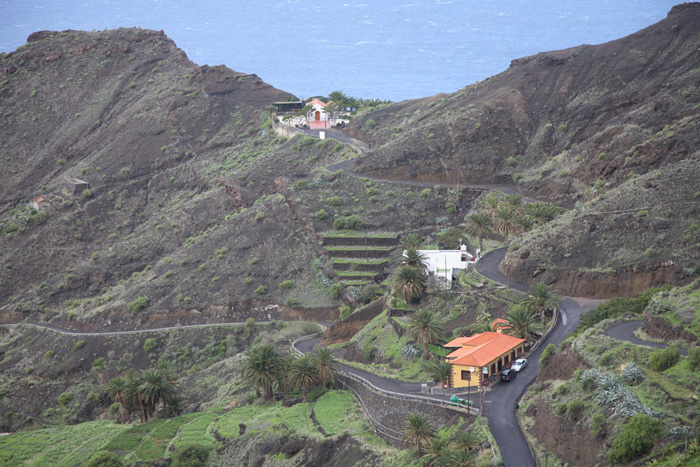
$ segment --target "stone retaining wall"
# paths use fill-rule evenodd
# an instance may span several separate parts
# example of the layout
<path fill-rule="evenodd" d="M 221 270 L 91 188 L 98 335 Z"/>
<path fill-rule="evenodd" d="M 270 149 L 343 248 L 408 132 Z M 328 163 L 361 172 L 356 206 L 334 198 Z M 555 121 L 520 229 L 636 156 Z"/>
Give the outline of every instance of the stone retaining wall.
<path fill-rule="evenodd" d="M 374 392 L 359 382 L 345 375 L 339 374 L 337 379 L 342 389 L 351 388 L 369 414 L 378 434 L 390 445 L 403 447 L 400 438 L 400 434 L 405 424 L 408 415 L 414 413 L 421 413 L 432 421 L 436 427 L 448 424 L 457 416 L 467 417 L 466 411 L 438 406 L 415 400 L 400 399 Z"/>
<path fill-rule="evenodd" d="M 336 237 L 332 236 L 328 236 L 323 239 L 325 245 L 330 246 L 385 246 L 395 246 L 398 244 L 398 240 L 394 237 L 344 237 L 340 236 Z"/>

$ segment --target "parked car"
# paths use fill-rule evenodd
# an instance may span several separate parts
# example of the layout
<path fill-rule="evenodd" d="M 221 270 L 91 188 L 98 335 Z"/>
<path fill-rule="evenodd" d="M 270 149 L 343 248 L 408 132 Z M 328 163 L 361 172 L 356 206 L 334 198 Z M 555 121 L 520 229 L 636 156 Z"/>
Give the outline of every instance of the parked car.
<path fill-rule="evenodd" d="M 511 369 L 507 369 L 500 372 L 500 380 L 503 381 L 511 381 L 516 377 L 517 373 L 515 370 Z"/>
<path fill-rule="evenodd" d="M 526 359 L 523 358 L 515 360 L 511 367 L 511 369 L 515 370 L 515 372 L 519 372 L 526 367 L 528 363 Z"/>

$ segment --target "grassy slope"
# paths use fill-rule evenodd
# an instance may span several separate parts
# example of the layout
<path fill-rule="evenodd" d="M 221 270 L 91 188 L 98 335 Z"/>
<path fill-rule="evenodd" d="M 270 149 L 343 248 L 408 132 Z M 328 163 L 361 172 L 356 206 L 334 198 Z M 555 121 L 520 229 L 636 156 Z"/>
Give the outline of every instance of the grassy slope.
<path fill-rule="evenodd" d="M 698 422 L 697 389 L 700 385 L 700 371 L 690 364 L 688 357 L 681 357 L 678 362 L 666 370 L 658 372 L 649 368 L 649 357 L 655 350 L 648 348 L 620 342 L 605 336 L 602 331 L 614 322 L 604 321 L 589 329 L 570 343 L 570 348 L 588 364 L 619 376 L 628 364 L 634 363 L 642 369 L 644 377 L 640 384 L 628 386 L 644 405 L 662 413 L 663 433 L 657 444 L 657 451 L 665 446 L 679 446 L 667 435 L 670 429 L 677 426 L 694 424 Z M 562 420 L 572 419 L 566 411 L 570 402 L 577 398 L 585 403 L 581 414 L 574 416 L 575 425 L 589 431 L 595 414 L 604 414 L 605 422 L 602 439 L 612 440 L 621 430 L 627 421 L 626 417 L 612 415 L 609 409 L 599 406 L 595 401 L 595 390 L 591 388 L 585 389 L 577 371 L 571 379 L 542 381 L 539 377 L 523 398 L 520 411 L 526 427 L 531 430 L 533 422 L 529 415 L 531 406 L 546 405 L 561 415 Z M 700 296 L 697 282 L 691 286 L 673 289 L 670 293 L 663 294 L 676 310 L 656 315 L 672 319 L 683 315 L 686 329 L 693 329 L 700 325 L 700 310 L 697 306 Z M 659 465 L 674 465 L 683 454 L 670 451 Z M 554 447 L 538 444 L 542 456 Z M 559 457 L 572 458 L 572 453 L 559 453 Z M 607 448 L 603 447 L 600 455 L 607 456 Z M 646 312 L 654 309 L 653 299 Z"/>
<path fill-rule="evenodd" d="M 361 449 L 369 455 L 380 455 L 385 459 L 380 465 L 390 465 L 401 456 L 400 452 L 388 446 L 372 432 L 360 408 L 352 395 L 342 391 L 330 391 L 317 401 L 286 408 L 281 407 L 280 403 L 247 405 L 239 408 L 222 408 L 185 415 L 166 420 L 157 420 L 141 425 L 121 425 L 106 421 L 87 422 L 78 425 L 57 427 L 17 433 L 0 438 L 0 463 L 7 466 L 30 465 L 34 466 L 65 465 L 74 465 L 88 458 L 94 452 L 105 449 L 116 453 L 129 465 L 139 462 L 152 462 L 171 456 L 171 449 L 184 444 L 193 443 L 217 448 L 225 445 L 231 440 L 239 439 L 239 423 L 245 423 L 247 427 L 245 438 L 264 439 L 284 430 L 296 437 L 311 441 L 322 441 L 325 437 L 312 422 L 310 415 L 313 410 L 320 425 L 329 436 L 336 436 L 347 433 L 360 443 Z M 283 465 L 294 465 L 304 455 L 300 454 L 295 458 L 276 457 Z M 211 465 L 217 465 L 216 454 L 212 454 Z M 241 452 L 239 459 L 251 454 Z M 275 453 L 270 455 L 268 461 L 272 460 Z"/>

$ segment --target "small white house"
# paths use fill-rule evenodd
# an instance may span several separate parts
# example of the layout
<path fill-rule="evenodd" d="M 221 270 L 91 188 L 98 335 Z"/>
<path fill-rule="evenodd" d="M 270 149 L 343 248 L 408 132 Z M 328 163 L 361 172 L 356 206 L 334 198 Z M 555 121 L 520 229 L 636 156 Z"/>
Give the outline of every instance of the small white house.
<path fill-rule="evenodd" d="M 440 289 L 450 289 L 453 279 L 457 274 L 459 270 L 466 270 L 469 264 L 475 264 L 479 257 L 475 256 L 468 252 L 465 245 L 461 245 L 460 250 L 417 250 L 426 258 L 424 262 L 428 276 L 434 276 Z"/>

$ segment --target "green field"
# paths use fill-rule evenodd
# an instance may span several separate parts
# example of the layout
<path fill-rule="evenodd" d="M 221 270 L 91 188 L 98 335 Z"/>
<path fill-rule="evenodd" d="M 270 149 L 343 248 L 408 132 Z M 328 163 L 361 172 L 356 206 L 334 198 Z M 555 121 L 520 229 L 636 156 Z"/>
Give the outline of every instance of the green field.
<path fill-rule="evenodd" d="M 219 409 L 185 415 L 168 419 L 154 420 L 148 423 L 124 425 L 109 421 L 97 421 L 16 433 L 0 437 L 0 466 L 78 466 L 97 451 L 108 450 L 118 455 L 126 465 L 144 465 L 171 457 L 173 449 L 186 444 L 194 444 L 217 448 L 225 445 L 227 440 L 239 438 L 239 424 L 243 423 L 247 426 L 245 437 L 274 435 L 284 432 L 320 443 L 328 437 L 349 433 L 366 448 L 385 453 L 399 453 L 387 446 L 382 439 L 375 435 L 353 395 L 345 391 L 329 391 L 314 402 L 302 403 L 286 408 L 279 402 L 264 404 L 256 403 L 230 409 Z M 312 411 L 323 432 L 314 423 L 311 417 Z"/>

